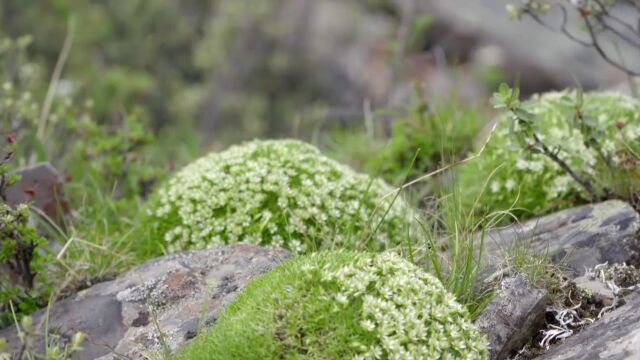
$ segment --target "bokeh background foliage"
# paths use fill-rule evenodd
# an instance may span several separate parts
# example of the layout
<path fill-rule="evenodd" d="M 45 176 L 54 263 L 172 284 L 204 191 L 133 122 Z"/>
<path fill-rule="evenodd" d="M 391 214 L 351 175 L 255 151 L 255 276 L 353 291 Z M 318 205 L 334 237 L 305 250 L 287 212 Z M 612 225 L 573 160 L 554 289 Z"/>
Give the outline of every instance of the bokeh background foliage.
<path fill-rule="evenodd" d="M 47 305 L 47 298 L 61 298 L 118 274 L 161 253 L 209 245 L 200 239 L 168 249 L 140 217 L 152 214 L 153 195 L 168 188 L 172 174 L 203 154 L 256 138 L 296 138 L 312 143 L 328 156 L 363 172 L 397 186 L 449 165 L 453 168 L 403 190 L 398 198 L 416 210 L 422 233 L 401 237 L 407 243 L 389 242 L 370 250 L 392 247 L 412 262 L 433 273 L 474 318 L 490 296 L 476 292 L 479 263 L 477 234 L 516 215 L 528 217 L 587 202 L 620 197 L 638 207 L 638 102 L 629 98 L 581 91 L 549 93 L 524 101 L 531 93 L 581 84 L 586 90 L 633 82 L 634 69 L 621 73 L 597 64 L 594 49 L 575 47 L 509 22 L 503 0 L 212 0 L 134 0 L 124 1 L 60 0 L 42 1 L 2 0 L 0 8 L 0 176 L 18 180 L 11 171 L 43 161 L 51 162 L 61 173 L 69 203 L 69 214 L 58 224 L 33 210 L 27 222 L 26 208 L 2 208 L 6 218 L 2 263 L 12 262 L 21 248 L 30 248 L 36 285 L 0 289 L 0 327 L 15 321 L 7 302 L 17 303 L 18 317 Z M 601 180 L 600 171 L 615 174 L 599 191 L 582 191 L 549 159 L 542 165 L 541 154 L 578 159 L 571 165 L 585 178 Z M 542 16 L 553 21 L 553 13 L 534 0 L 510 9 L 512 17 Z M 493 132 L 495 113 L 487 99 L 501 81 L 515 83 L 520 78 L 519 90 L 502 85 L 492 103 L 500 110 L 498 131 Z M 603 19 L 598 10 L 573 2 L 573 12 L 581 21 Z M 583 165 L 581 155 L 606 148 L 602 161 Z M 484 150 L 480 158 L 460 169 L 452 165 Z M 337 247 L 350 244 L 325 234 L 321 240 Z M 512 163 L 507 172 L 493 172 L 505 159 Z M 283 245 L 263 238 L 253 234 L 254 243 Z M 212 200 L 194 186 L 195 200 Z M 549 195 L 550 183 L 563 190 Z M 354 230 L 369 238 L 365 225 Z M 186 210 L 194 207 L 187 195 Z M 284 247 L 297 251 L 290 240 Z M 250 229 L 252 219 L 240 223 Z M 231 222 L 221 215 L 220 224 Z M 0 183 L 1 195 L 8 184 Z"/>

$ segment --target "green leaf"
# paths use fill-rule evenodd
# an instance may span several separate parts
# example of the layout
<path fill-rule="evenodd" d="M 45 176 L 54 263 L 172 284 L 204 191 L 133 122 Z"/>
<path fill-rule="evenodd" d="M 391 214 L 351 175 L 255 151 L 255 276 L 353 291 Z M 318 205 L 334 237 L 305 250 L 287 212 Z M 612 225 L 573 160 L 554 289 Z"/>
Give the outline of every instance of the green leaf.
<path fill-rule="evenodd" d="M 6 179 L 7 186 L 12 186 L 19 182 L 21 178 L 21 175 L 17 174 L 10 174 L 12 175 L 8 175 Z"/>
<path fill-rule="evenodd" d="M 511 108 L 519 106 L 519 89 L 515 88 L 511 89 L 506 83 L 501 83 L 497 91 L 491 99 L 491 103 L 493 104 L 495 109 L 506 108 Z"/>
<path fill-rule="evenodd" d="M 537 119 L 536 115 L 530 112 L 520 108 L 518 108 L 513 110 L 513 112 L 520 121 L 530 125 L 534 123 Z"/>

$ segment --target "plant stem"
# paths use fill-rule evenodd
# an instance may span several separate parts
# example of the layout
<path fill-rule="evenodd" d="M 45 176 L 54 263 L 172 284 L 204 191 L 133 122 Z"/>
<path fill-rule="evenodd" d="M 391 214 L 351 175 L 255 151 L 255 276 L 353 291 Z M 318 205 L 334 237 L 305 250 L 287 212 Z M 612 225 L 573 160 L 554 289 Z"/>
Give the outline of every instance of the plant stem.
<path fill-rule="evenodd" d="M 584 188 L 594 201 L 598 200 L 597 199 L 592 186 L 591 182 L 578 176 L 569 165 L 543 143 L 537 135 L 538 134 L 533 133 L 533 137 L 537 145 L 539 145 L 543 153 L 558 165 L 577 182 Z"/>

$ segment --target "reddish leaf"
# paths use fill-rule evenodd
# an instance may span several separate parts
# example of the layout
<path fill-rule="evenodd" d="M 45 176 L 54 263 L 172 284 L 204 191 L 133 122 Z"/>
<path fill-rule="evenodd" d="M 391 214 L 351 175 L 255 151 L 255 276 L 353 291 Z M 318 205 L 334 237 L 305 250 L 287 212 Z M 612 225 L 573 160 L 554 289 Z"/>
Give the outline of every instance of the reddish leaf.
<path fill-rule="evenodd" d="M 589 9 L 585 8 L 580 8 L 579 11 L 581 17 L 585 18 L 591 15 L 591 11 Z"/>

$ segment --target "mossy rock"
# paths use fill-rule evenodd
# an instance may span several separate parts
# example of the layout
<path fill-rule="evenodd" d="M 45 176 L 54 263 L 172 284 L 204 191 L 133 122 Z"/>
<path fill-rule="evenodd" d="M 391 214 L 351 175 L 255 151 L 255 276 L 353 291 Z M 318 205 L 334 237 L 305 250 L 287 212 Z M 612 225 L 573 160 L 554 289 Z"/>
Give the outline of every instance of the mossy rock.
<path fill-rule="evenodd" d="M 395 197 L 391 188 L 381 180 L 357 173 L 348 167 L 324 156 L 313 146 L 294 140 L 249 141 L 219 153 L 212 153 L 185 167 L 159 189 L 150 207 L 148 223 L 153 240 L 157 242 L 164 240 L 161 244 L 168 252 L 241 242 L 267 246 L 283 247 L 296 253 L 305 253 L 325 248 L 369 249 L 377 251 L 407 243 L 414 220 L 414 213 L 401 197 Z"/>
<path fill-rule="evenodd" d="M 319 252 L 293 259 L 254 282 L 223 312 L 211 330 L 198 336 L 194 342 L 177 354 L 176 359 L 330 359 L 487 359 L 486 341 L 468 319 L 467 312 L 442 285 L 439 281 L 407 261 L 392 253 L 358 253 L 338 251 L 334 252 Z"/>

